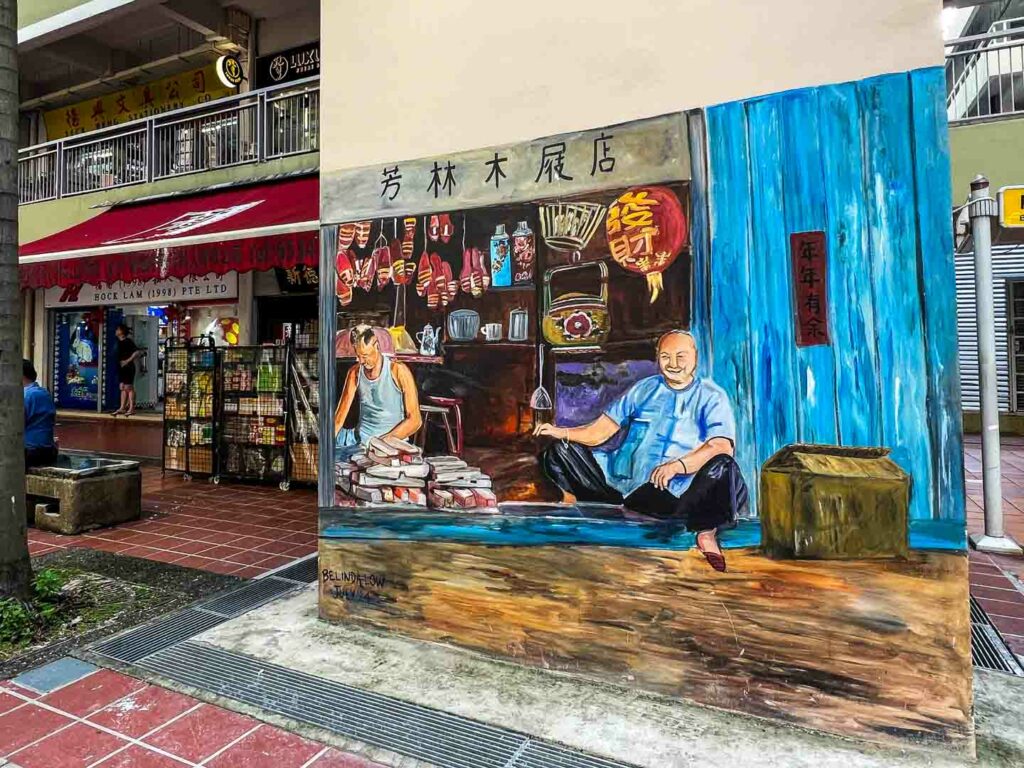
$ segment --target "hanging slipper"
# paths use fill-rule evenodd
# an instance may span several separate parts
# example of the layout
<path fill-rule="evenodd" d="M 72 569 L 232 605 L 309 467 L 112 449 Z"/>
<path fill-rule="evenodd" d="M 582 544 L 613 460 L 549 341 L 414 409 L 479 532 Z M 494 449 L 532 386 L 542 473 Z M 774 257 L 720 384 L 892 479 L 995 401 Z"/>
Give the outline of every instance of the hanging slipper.
<path fill-rule="evenodd" d="M 344 281 L 339 277 L 336 280 L 336 291 L 339 302 L 341 306 L 347 306 L 352 302 L 353 296 L 353 288 L 351 283 Z"/>
<path fill-rule="evenodd" d="M 455 300 L 459 289 L 459 282 L 454 279 L 453 272 L 450 264 L 446 261 L 442 264 L 444 278 L 446 282 L 445 300 L 445 304 Z"/>
<path fill-rule="evenodd" d="M 446 244 L 449 243 L 454 233 L 454 228 L 449 214 L 445 213 L 440 216 L 439 223 L 440 228 L 439 235 L 442 242 Z"/>
<path fill-rule="evenodd" d="M 431 242 L 437 242 L 440 236 L 440 221 L 439 216 L 435 214 L 430 216 L 429 220 L 428 237 Z"/>
<path fill-rule="evenodd" d="M 447 291 L 447 280 L 444 273 L 444 263 L 437 253 L 431 253 L 430 258 L 432 277 L 432 282 L 439 297 L 446 295 Z"/>
<path fill-rule="evenodd" d="M 475 247 L 471 249 L 471 269 L 472 295 L 476 298 L 480 298 L 489 286 L 489 274 L 485 265 L 482 253 L 479 249 Z"/>
<path fill-rule="evenodd" d="M 431 279 L 426 287 L 425 292 L 428 309 L 434 310 L 438 309 L 440 302 L 440 294 L 438 290 L 436 280 Z"/>
<path fill-rule="evenodd" d="M 401 246 L 403 255 L 409 270 L 409 280 L 415 269 L 414 253 L 416 221 L 415 217 L 406 217 L 403 222 L 404 230 L 404 237 Z"/>
<path fill-rule="evenodd" d="M 339 241 L 339 247 L 336 256 L 336 279 L 350 286 L 354 283 L 355 274 L 352 259 L 353 254 L 347 248 L 343 250 Z"/>
<path fill-rule="evenodd" d="M 371 221 L 368 220 L 355 223 L 355 242 L 358 248 L 364 248 L 367 246 L 371 232 Z"/>
<path fill-rule="evenodd" d="M 430 256 L 425 249 L 419 260 L 417 277 L 416 282 L 416 293 L 421 297 L 426 296 L 428 287 L 433 284 L 431 262 Z"/>
<path fill-rule="evenodd" d="M 414 258 L 408 258 L 405 262 L 404 269 L 403 284 L 407 284 L 412 283 L 417 270 L 417 265 Z"/>
<path fill-rule="evenodd" d="M 406 273 L 406 260 L 403 251 L 402 243 L 394 238 L 389 245 L 391 265 L 391 278 L 396 285 L 402 285 L 408 283 L 408 277 Z"/>
<path fill-rule="evenodd" d="M 338 235 L 338 246 L 339 250 L 347 249 L 352 245 L 356 231 L 356 223 L 346 223 L 339 226 Z"/>
<path fill-rule="evenodd" d="M 355 285 L 363 290 L 368 292 L 372 289 L 375 277 L 376 267 L 374 253 L 362 259 L 358 259 L 355 266 L 356 270 L 356 280 Z"/>
<path fill-rule="evenodd" d="M 462 266 L 459 277 L 459 283 L 463 292 L 469 294 L 473 293 L 472 266 L 472 254 L 471 249 L 464 249 L 462 255 Z"/>
<path fill-rule="evenodd" d="M 377 285 L 378 290 L 383 290 L 392 277 L 393 264 L 390 246 L 386 246 L 376 247 L 374 251 Z"/>

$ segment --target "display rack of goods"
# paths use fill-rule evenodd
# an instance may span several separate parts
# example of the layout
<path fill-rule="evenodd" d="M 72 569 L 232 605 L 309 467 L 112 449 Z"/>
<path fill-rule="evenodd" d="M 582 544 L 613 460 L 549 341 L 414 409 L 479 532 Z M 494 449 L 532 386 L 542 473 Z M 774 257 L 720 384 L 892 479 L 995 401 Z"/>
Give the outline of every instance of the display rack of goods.
<path fill-rule="evenodd" d="M 188 412 L 186 445 L 188 454 L 187 471 L 189 475 L 213 475 L 215 470 L 214 447 L 216 428 L 215 386 L 217 369 L 216 351 L 210 339 L 200 338 L 190 345 L 188 352 L 187 402 Z"/>
<path fill-rule="evenodd" d="M 189 347 L 185 340 L 171 338 L 166 342 L 165 359 L 165 392 L 162 448 L 163 460 L 162 465 L 164 471 L 188 472 L 187 452 L 188 434 L 189 354 Z"/>
<path fill-rule="evenodd" d="M 279 346 L 261 347 L 235 347 L 222 351 L 219 405 L 219 429 L 216 441 L 219 460 L 217 476 L 243 480 L 278 482 L 283 490 L 288 489 L 288 408 L 289 394 L 286 386 L 289 355 L 289 347 Z"/>
<path fill-rule="evenodd" d="M 319 353 L 317 348 L 306 348 L 294 347 L 291 352 L 289 391 L 290 399 L 289 433 L 289 447 L 291 466 L 290 476 L 292 481 L 315 483 L 318 477 L 319 443 L 318 437 L 319 391 Z"/>

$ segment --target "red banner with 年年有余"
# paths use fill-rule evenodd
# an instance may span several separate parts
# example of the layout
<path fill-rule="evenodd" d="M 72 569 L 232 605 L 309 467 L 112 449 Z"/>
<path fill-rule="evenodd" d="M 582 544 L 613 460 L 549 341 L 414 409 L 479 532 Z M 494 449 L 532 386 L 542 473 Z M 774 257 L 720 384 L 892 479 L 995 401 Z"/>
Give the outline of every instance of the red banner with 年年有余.
<path fill-rule="evenodd" d="M 796 344 L 801 347 L 830 344 L 830 337 L 828 317 L 827 260 L 825 232 L 820 231 L 791 233 L 790 242 L 796 321 Z"/>

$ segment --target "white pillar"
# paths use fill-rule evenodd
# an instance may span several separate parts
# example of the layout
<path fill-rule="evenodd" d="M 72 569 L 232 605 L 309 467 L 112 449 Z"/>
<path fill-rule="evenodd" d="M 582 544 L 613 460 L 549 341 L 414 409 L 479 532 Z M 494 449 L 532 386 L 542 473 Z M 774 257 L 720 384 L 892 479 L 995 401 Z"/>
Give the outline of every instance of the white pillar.
<path fill-rule="evenodd" d="M 1022 554 L 1022 548 L 1004 532 L 1001 484 L 1000 439 L 996 361 L 991 242 L 991 222 L 997 213 L 997 205 L 990 195 L 989 181 L 980 175 L 972 182 L 969 212 L 974 250 L 982 430 L 982 452 L 985 535 L 972 535 L 971 540 L 978 551 L 1005 554 Z"/>

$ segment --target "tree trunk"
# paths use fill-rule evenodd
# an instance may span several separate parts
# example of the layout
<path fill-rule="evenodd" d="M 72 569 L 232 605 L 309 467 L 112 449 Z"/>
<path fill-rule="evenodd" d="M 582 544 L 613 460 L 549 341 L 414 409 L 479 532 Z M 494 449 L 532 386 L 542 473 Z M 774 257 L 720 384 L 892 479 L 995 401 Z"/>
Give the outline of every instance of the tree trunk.
<path fill-rule="evenodd" d="M 19 288 L 18 263 L 18 126 L 19 90 L 17 60 L 17 0 L 0 0 L 0 437 L 4 441 L 0 453 L 0 596 L 27 596 L 31 576 L 31 566 L 27 547 L 23 443 L 24 409 L 21 381 L 22 344 L 22 300 Z"/>

